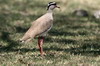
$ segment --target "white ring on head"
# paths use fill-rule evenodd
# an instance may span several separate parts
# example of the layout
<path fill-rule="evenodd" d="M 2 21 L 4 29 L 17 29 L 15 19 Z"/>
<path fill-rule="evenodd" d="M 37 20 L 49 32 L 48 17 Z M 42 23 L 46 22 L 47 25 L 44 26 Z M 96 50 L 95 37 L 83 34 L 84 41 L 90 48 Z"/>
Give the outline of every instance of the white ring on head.
<path fill-rule="evenodd" d="M 51 4 L 56 4 L 56 2 L 49 2 L 48 6 L 53 5 Z"/>

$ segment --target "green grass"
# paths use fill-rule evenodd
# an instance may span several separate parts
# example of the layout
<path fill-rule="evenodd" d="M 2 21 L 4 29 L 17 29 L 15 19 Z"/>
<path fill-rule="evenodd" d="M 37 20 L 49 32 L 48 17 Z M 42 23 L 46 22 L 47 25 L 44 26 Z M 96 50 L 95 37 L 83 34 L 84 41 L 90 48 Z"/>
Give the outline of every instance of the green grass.
<path fill-rule="evenodd" d="M 58 4 L 61 8 L 61 11 L 57 9 L 54 10 L 54 25 L 50 32 L 49 32 L 47 37 L 45 39 L 45 43 L 43 46 L 45 51 L 47 55 L 43 57 L 41 57 L 39 51 L 37 47 L 37 38 L 33 40 L 33 41 L 26 44 L 21 44 L 17 41 L 20 39 L 30 26 L 32 21 L 33 21 L 39 17 L 46 12 L 46 7 L 49 0 L 8 0 L 1 0 L 0 3 L 0 66 L 100 66 L 100 20 L 96 20 L 90 16 L 89 18 L 85 17 L 80 17 L 72 16 L 71 13 L 74 9 L 81 8 L 85 9 L 91 13 L 97 9 L 99 8 L 100 1 L 99 0 L 95 1 L 91 0 L 71 0 L 73 1 L 67 0 L 57 0 Z M 96 5 L 91 5 L 91 4 L 95 4 Z"/>

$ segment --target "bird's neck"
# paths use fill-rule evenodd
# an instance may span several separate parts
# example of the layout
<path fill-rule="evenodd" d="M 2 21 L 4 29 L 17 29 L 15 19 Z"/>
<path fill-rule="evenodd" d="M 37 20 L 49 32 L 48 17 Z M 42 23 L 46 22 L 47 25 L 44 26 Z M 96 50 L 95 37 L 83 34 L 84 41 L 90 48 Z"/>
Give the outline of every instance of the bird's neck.
<path fill-rule="evenodd" d="M 52 10 L 48 10 L 46 14 L 47 18 L 49 17 L 49 19 L 53 20 L 53 11 Z"/>
<path fill-rule="evenodd" d="M 48 9 L 47 13 L 51 13 L 52 15 L 53 11 L 54 10 L 49 9 Z"/>

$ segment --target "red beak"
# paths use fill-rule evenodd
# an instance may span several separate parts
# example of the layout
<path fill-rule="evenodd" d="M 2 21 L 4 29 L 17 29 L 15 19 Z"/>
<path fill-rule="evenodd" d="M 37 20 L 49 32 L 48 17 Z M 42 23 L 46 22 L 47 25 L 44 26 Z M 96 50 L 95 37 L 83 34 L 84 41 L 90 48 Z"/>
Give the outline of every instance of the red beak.
<path fill-rule="evenodd" d="M 56 5 L 56 8 L 60 8 L 60 7 Z"/>

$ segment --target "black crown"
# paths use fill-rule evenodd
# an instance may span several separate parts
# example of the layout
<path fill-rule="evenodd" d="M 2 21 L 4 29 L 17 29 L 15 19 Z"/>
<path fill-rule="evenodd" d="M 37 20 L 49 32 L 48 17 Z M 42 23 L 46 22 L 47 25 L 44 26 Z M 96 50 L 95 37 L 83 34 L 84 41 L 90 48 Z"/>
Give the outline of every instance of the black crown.
<path fill-rule="evenodd" d="M 56 5 L 56 2 L 49 2 L 48 6 L 55 5 Z"/>

